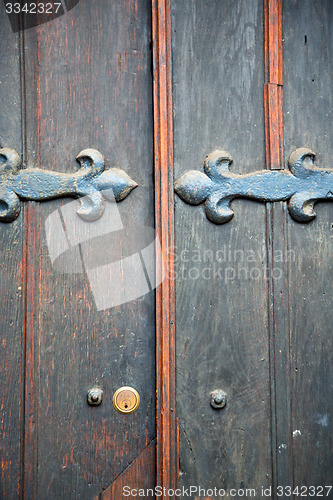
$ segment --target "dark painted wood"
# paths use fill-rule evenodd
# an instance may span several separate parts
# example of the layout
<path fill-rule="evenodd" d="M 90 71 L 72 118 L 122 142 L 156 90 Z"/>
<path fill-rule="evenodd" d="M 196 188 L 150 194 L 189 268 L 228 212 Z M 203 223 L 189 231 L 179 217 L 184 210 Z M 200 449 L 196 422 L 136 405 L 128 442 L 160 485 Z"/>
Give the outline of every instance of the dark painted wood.
<path fill-rule="evenodd" d="M 0 252 L 1 256 L 0 275 L 0 384 L 1 388 L 0 401 L 0 498 L 19 498 L 21 490 L 21 464 L 22 446 L 21 435 L 22 417 L 22 395 L 23 380 L 22 375 L 23 359 L 22 355 L 23 333 L 22 329 L 24 292 L 22 249 L 22 219 L 18 219 L 11 225 L 0 223 Z M 22 149 L 21 118 L 20 52 L 21 48 L 21 41 L 18 33 L 13 33 L 5 12 L 4 3 L 0 4 L 1 27 L 1 39 L 0 50 L 1 68 L 0 91 L 1 104 L 0 125 L 0 147 L 15 147 L 20 154 Z"/>
<path fill-rule="evenodd" d="M 321 485 L 330 484 L 332 477 L 332 426 L 333 416 L 332 371 L 332 258 L 332 205 L 323 203 L 317 206 L 317 220 L 302 228 L 289 219 L 287 229 L 287 240 L 289 249 L 294 252 L 295 259 L 289 262 L 290 330 L 291 423 L 291 440 L 289 452 L 292 456 L 294 485 Z M 284 65 L 284 147 L 286 156 L 298 145 L 308 146 L 317 153 L 317 166 L 326 165 L 332 168 L 332 100 L 333 4 L 329 0 L 305 1 L 284 1 L 283 10 Z"/>
<path fill-rule="evenodd" d="M 276 493 L 276 486 L 287 486 L 292 484 L 292 476 L 291 459 L 289 451 L 291 439 L 290 406 L 290 344 L 289 340 L 290 328 L 289 292 L 288 287 L 289 283 L 288 262 L 294 262 L 294 254 L 292 250 L 288 251 L 287 238 L 287 226 L 289 218 L 286 205 L 282 203 L 274 203 L 267 207 L 266 243 L 267 247 L 267 267 L 270 271 L 267 279 L 270 353 L 271 406 L 271 418 L 273 475 L 272 486 L 274 490 L 273 499 L 277 498 Z"/>
<path fill-rule="evenodd" d="M 210 487 L 214 484 L 225 488 L 271 484 L 270 382 L 269 371 L 268 310 L 266 284 L 265 208 L 254 202 L 233 201 L 236 219 L 226 225 L 216 226 L 208 221 L 200 208 L 187 205 L 176 199 L 176 297 L 177 407 L 180 429 L 180 484 L 186 486 L 194 484 Z M 233 172 L 248 173 L 265 166 L 263 95 L 264 75 L 263 2 L 253 0 L 244 2 L 195 1 L 187 4 L 175 1 L 172 7 L 175 174 L 177 178 L 189 169 L 201 170 L 204 156 L 217 149 L 228 151 L 234 159 Z M 227 406 L 221 410 L 214 410 L 210 405 L 210 391 L 221 388 L 227 393 Z"/>
<path fill-rule="evenodd" d="M 126 498 L 133 500 L 139 497 L 144 498 L 154 498 L 153 492 L 156 484 L 155 476 L 156 460 L 156 442 L 153 440 L 115 480 L 96 500 L 116 500 Z M 147 490 L 151 490 L 145 496 L 141 493 L 147 492 Z M 133 491 L 133 495 L 128 493 Z"/>
<path fill-rule="evenodd" d="M 149 443 L 155 436 L 155 333 L 154 294 L 150 293 L 142 298 L 111 309 L 97 311 L 92 290 L 86 275 L 60 272 L 51 265 L 45 225 L 47 218 L 57 209 L 66 205 L 66 201 L 54 201 L 41 206 L 30 202 L 26 215 L 29 284 L 27 333 L 29 340 L 27 375 L 25 494 L 27 498 L 92 498 L 106 488 Z M 26 32 L 27 146 L 26 162 L 32 166 L 62 172 L 72 172 L 77 166 L 73 159 L 83 148 L 92 147 L 104 153 L 107 167 L 121 167 L 140 185 L 129 198 L 118 204 L 123 224 L 130 231 L 141 225 L 154 226 L 153 193 L 152 91 L 151 68 L 151 21 L 150 4 L 147 0 L 116 2 L 83 0 L 65 15 L 51 23 Z M 114 390 L 123 385 L 131 385 L 140 392 L 141 402 L 138 412 L 127 416 L 117 413 L 112 404 Z M 105 391 L 102 406 L 90 407 L 86 401 L 87 390 L 96 384 Z M 105 243 L 95 258 L 108 262 L 108 247 Z M 99 284 L 100 295 L 110 292 Z M 48 237 L 58 237 L 52 227 Z"/>

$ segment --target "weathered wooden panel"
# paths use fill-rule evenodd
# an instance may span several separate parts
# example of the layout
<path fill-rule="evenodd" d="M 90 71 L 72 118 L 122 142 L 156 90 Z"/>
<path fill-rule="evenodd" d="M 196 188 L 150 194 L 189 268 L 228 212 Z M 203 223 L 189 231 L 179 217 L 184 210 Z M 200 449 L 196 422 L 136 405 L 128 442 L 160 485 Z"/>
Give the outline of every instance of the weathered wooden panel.
<path fill-rule="evenodd" d="M 288 220 L 288 245 L 294 256 L 289 266 L 291 377 L 291 410 L 292 446 L 294 485 L 320 485 L 331 484 L 332 474 L 332 429 L 333 413 L 332 374 L 332 222 L 332 203 L 319 203 L 316 208 L 317 218 L 306 226 Z M 295 147 L 307 146 L 317 153 L 316 165 L 332 169 L 332 104 L 333 4 L 329 0 L 305 1 L 284 1 L 283 10 L 284 66 L 284 124 L 285 154 L 289 155 Z"/>
<path fill-rule="evenodd" d="M 35 234 L 29 234 L 29 249 L 28 268 L 32 274 L 28 301 L 30 338 L 35 350 L 30 352 L 31 368 L 27 375 L 32 388 L 30 403 L 32 415 L 36 424 L 27 435 L 27 489 L 35 498 L 93 498 L 109 485 L 155 436 L 155 343 L 154 294 L 106 310 L 97 310 L 94 296 L 106 301 L 111 292 L 106 281 L 90 285 L 87 274 L 71 267 L 82 259 L 84 264 L 94 258 L 96 267 L 112 262 L 111 252 L 119 247 L 118 257 L 128 256 L 125 236 L 119 231 L 116 236 L 108 235 L 101 238 L 95 255 L 85 256 L 85 246 L 73 248 L 66 268 L 52 267 L 48 242 L 62 239 L 65 222 L 68 239 L 78 234 L 79 219 L 67 219 L 64 211 L 57 229 L 54 219 L 47 227 L 47 219 L 60 207 L 68 207 L 67 202 L 54 201 L 40 206 L 29 203 L 28 226 L 36 227 Z M 130 232 L 138 227 L 154 225 L 153 195 L 151 63 L 150 39 L 151 22 L 150 5 L 147 0 L 117 2 L 81 0 L 70 12 L 53 22 L 26 33 L 26 55 L 28 164 L 47 169 L 68 172 L 77 168 L 74 158 L 83 148 L 92 147 L 105 154 L 107 167 L 117 166 L 124 169 L 140 186 L 118 205 L 123 226 Z M 130 384 L 140 392 L 141 404 L 137 413 L 125 416 L 116 412 L 112 404 L 112 396 L 117 387 Z M 96 384 L 104 390 L 104 401 L 100 407 L 88 407 L 86 400 L 87 390 Z M 145 242 L 143 237 L 134 243 L 141 249 Z M 121 281 L 112 288 L 123 287 Z"/>
<path fill-rule="evenodd" d="M 209 222 L 200 208 L 191 207 L 176 198 L 176 276 L 177 408 L 180 421 L 180 480 L 183 485 L 199 484 L 207 488 L 214 484 L 227 488 L 240 486 L 255 487 L 271 483 L 269 350 L 266 277 L 266 220 L 264 207 L 254 202 L 233 201 L 236 217 L 226 225 L 217 226 Z M 185 4 L 180 1 L 173 2 L 173 65 L 175 170 L 176 178 L 191 168 L 201 169 L 205 156 L 216 149 L 224 149 L 234 157 L 233 171 L 237 173 L 251 172 L 265 166 L 263 108 L 264 61 L 263 48 L 263 6 L 261 1 L 242 2 L 196 1 Z M 220 411 L 210 407 L 210 391 L 221 387 L 227 394 L 227 406 Z"/>
<path fill-rule="evenodd" d="M 152 492 L 154 489 L 156 484 L 155 479 L 156 455 L 156 444 L 153 440 L 115 480 L 98 498 L 101 500 L 114 500 L 123 498 L 127 498 L 133 500 L 139 497 L 153 498 Z M 142 494 L 148 490 L 151 490 L 146 495 Z"/>
<path fill-rule="evenodd" d="M 23 314 L 22 304 L 24 291 L 23 278 L 22 247 L 22 217 L 10 225 L 0 223 L 0 252 L 1 256 L 0 273 L 0 382 L 1 389 L 0 405 L 0 498 L 18 498 L 21 490 L 21 483 L 20 479 L 22 446 L 20 438 L 23 398 L 22 371 L 22 356 L 23 334 L 22 326 Z M 0 122 L 0 146 L 15 148 L 20 153 L 22 147 L 21 120 L 20 52 L 20 38 L 18 33 L 13 33 L 6 15 L 4 4 L 0 4 L 1 27 L 1 36 L 0 53 L 1 67 L 0 90 L 1 107 Z"/>

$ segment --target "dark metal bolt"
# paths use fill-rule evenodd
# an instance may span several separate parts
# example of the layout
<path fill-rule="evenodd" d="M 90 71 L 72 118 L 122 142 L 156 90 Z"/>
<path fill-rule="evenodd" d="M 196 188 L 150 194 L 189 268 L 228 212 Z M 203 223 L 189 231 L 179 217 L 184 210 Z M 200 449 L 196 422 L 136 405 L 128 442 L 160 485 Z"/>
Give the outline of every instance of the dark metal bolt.
<path fill-rule="evenodd" d="M 100 405 L 102 402 L 103 396 L 103 392 L 100 388 L 96 387 L 89 389 L 87 396 L 88 404 L 94 406 Z"/>
<path fill-rule="evenodd" d="M 214 400 L 215 404 L 219 405 L 223 402 L 223 398 L 222 395 L 218 394 L 220 395 L 216 395 L 214 398 Z"/>
<path fill-rule="evenodd" d="M 225 392 L 221 390 L 216 390 L 210 393 L 210 403 L 213 408 L 217 409 L 221 409 L 225 407 L 226 405 L 227 400 L 227 396 Z"/>

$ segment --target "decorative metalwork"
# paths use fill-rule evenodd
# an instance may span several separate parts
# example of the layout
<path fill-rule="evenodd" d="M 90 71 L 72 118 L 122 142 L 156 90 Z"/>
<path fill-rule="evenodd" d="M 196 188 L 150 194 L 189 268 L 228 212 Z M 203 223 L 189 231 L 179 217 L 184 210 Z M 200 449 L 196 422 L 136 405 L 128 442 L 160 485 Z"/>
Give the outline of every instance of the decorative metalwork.
<path fill-rule="evenodd" d="M 197 205 L 204 203 L 205 212 L 208 219 L 217 224 L 222 224 L 227 222 L 233 217 L 234 213 L 230 207 L 231 201 L 236 198 L 248 198 L 264 202 L 289 201 L 288 208 L 291 216 L 298 222 L 309 222 L 315 217 L 314 204 L 320 200 L 329 200 L 333 198 L 333 170 L 317 168 L 314 164 L 315 154 L 309 148 L 301 148 L 294 151 L 289 158 L 289 165 L 290 171 L 278 171 L 264 170 L 244 175 L 237 175 L 230 172 L 229 168 L 233 161 L 229 153 L 222 151 L 216 151 L 208 155 L 204 162 L 204 173 L 193 170 L 189 171 L 176 181 L 175 190 L 179 197 L 185 202 L 191 205 Z"/>
<path fill-rule="evenodd" d="M 20 199 L 25 200 L 43 201 L 61 197 L 69 197 L 80 198 L 80 205 L 77 211 L 78 215 L 86 221 L 94 221 L 100 218 L 104 211 L 103 197 L 110 201 L 122 201 L 137 185 L 124 171 L 118 168 L 105 169 L 103 155 L 94 149 L 84 149 L 76 158 L 80 165 L 80 169 L 74 173 L 61 173 L 34 168 L 20 169 L 21 161 L 16 151 L 8 148 L 0 149 L 0 199 L 0 222 L 10 222 L 16 219 L 20 212 Z"/>

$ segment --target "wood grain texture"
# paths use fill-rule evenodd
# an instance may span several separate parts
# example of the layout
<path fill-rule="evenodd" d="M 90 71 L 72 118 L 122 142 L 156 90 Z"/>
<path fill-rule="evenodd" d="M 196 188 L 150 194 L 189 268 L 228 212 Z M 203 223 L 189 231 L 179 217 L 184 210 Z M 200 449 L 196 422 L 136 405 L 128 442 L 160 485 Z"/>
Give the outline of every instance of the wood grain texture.
<path fill-rule="evenodd" d="M 207 488 L 213 484 L 225 488 L 271 484 L 270 398 L 268 324 L 266 283 L 265 208 L 254 202 L 233 201 L 236 217 L 229 224 L 217 226 L 209 222 L 200 208 L 188 206 L 176 198 L 176 294 L 177 410 L 180 428 L 180 485 L 198 484 Z M 176 178 L 192 168 L 201 169 L 205 156 L 218 148 L 228 151 L 235 160 L 232 168 L 235 173 L 248 173 L 265 165 L 263 96 L 264 70 L 263 3 L 255 0 L 243 2 L 196 1 L 186 4 L 176 1 L 172 5 L 175 174 Z M 221 389 L 227 393 L 227 406 L 222 410 L 214 410 L 210 405 L 210 391 Z"/>
<path fill-rule="evenodd" d="M 332 424 L 333 420 L 332 367 L 332 263 L 332 204 L 320 203 L 317 207 L 317 219 L 306 226 L 300 226 L 288 219 L 288 245 L 296 257 L 289 264 L 290 323 L 291 331 L 290 345 L 291 355 L 290 375 L 291 379 L 290 395 L 292 420 L 291 451 L 293 462 L 294 485 L 326 485 L 332 478 Z M 300 145 L 309 147 L 317 153 L 316 165 L 332 168 L 332 100 L 333 6 L 331 1 L 298 1 L 294 0 L 283 4 L 284 72 L 284 143 L 286 155 Z"/>
<path fill-rule="evenodd" d="M 0 252 L 1 256 L 0 275 L 0 383 L 1 387 L 0 402 L 0 497 L 9 499 L 19 498 L 22 486 L 21 477 L 22 439 L 21 441 L 23 392 L 23 330 L 22 332 L 24 293 L 22 251 L 22 217 L 10 225 L 0 222 Z M 1 67 L 0 92 L 1 104 L 0 127 L 0 147 L 6 147 L 15 148 L 19 153 L 22 151 L 21 106 L 20 60 L 21 44 L 20 34 L 12 32 L 9 21 L 6 16 L 4 4 L 0 4 L 0 14 L 2 22 L 0 51 Z"/>
<path fill-rule="evenodd" d="M 265 83 L 264 88 L 264 98 L 265 128 L 266 160 L 266 168 L 273 170 L 279 170 L 284 169 L 283 138 L 283 86 L 272 83 Z"/>
<path fill-rule="evenodd" d="M 156 356 L 157 378 L 157 484 L 166 488 L 175 488 L 178 480 L 177 430 L 175 404 L 175 295 L 173 275 L 174 266 L 172 249 L 174 244 L 174 205 L 173 182 L 173 140 L 172 117 L 172 86 L 171 63 L 171 29 L 170 2 L 166 0 L 152 0 L 153 28 L 154 122 L 155 199 L 155 213 L 156 227 L 161 245 L 161 261 L 166 264 L 167 275 L 162 283 L 156 291 Z M 161 264 L 157 263 L 158 269 Z"/>
<path fill-rule="evenodd" d="M 282 41 L 282 0 L 264 0 L 265 44 L 265 49 L 264 53 L 265 59 L 265 82 L 279 85 L 283 85 L 283 64 Z"/>
<path fill-rule="evenodd" d="M 155 469 L 156 467 L 156 442 L 152 441 L 140 454 L 115 480 L 96 500 L 119 500 L 125 498 L 133 500 L 139 497 L 140 489 L 145 491 L 149 490 L 154 490 L 156 483 Z M 128 494 L 129 490 L 133 490 L 137 493 L 133 495 Z M 153 498 L 153 495 L 147 494 L 146 498 Z M 141 498 L 144 497 L 141 493 Z M 122 489 L 128 487 L 124 490 Z"/>
<path fill-rule="evenodd" d="M 267 254 L 267 267 L 269 271 L 267 278 L 270 355 L 271 414 L 272 478 L 272 485 L 275 492 L 278 485 L 292 485 L 292 472 L 290 448 L 292 430 L 290 421 L 291 413 L 290 388 L 290 314 L 289 291 L 289 264 L 294 262 L 294 251 L 288 248 L 288 237 L 287 226 L 289 217 L 285 203 L 274 203 L 267 206 L 266 236 Z"/>
<path fill-rule="evenodd" d="M 154 294 L 150 293 L 139 299 L 113 308 L 97 311 L 94 300 L 95 291 L 105 296 L 111 291 L 99 284 L 94 292 L 85 273 L 63 272 L 51 264 L 47 237 L 51 242 L 61 236 L 51 224 L 47 233 L 45 222 L 54 211 L 67 206 L 66 201 L 55 201 L 41 205 L 30 203 L 26 217 L 30 297 L 28 301 L 29 363 L 27 370 L 26 498 L 93 498 L 111 483 L 155 437 L 155 333 Z M 72 172 L 78 169 L 74 158 L 83 148 L 92 147 L 104 153 L 107 167 L 122 167 L 140 186 L 132 196 L 118 205 L 123 225 L 130 232 L 139 226 L 154 226 L 153 203 L 153 144 L 151 60 L 151 9 L 148 0 L 115 2 L 81 0 L 73 9 L 57 20 L 26 32 L 27 144 L 26 161 L 29 165 L 57 171 Z M 112 397 L 115 390 L 123 385 L 131 385 L 140 392 L 141 406 L 133 415 L 121 415 L 113 408 Z M 95 256 L 96 266 L 110 262 L 112 247 L 118 244 L 120 258 L 126 254 L 126 241 L 111 238 L 111 244 L 102 243 Z M 105 391 L 102 406 L 92 408 L 86 404 L 87 389 L 97 384 Z M 65 230 L 76 230 L 76 218 Z M 73 263 L 81 258 L 73 249 Z M 137 241 L 141 248 L 144 241 Z"/>

